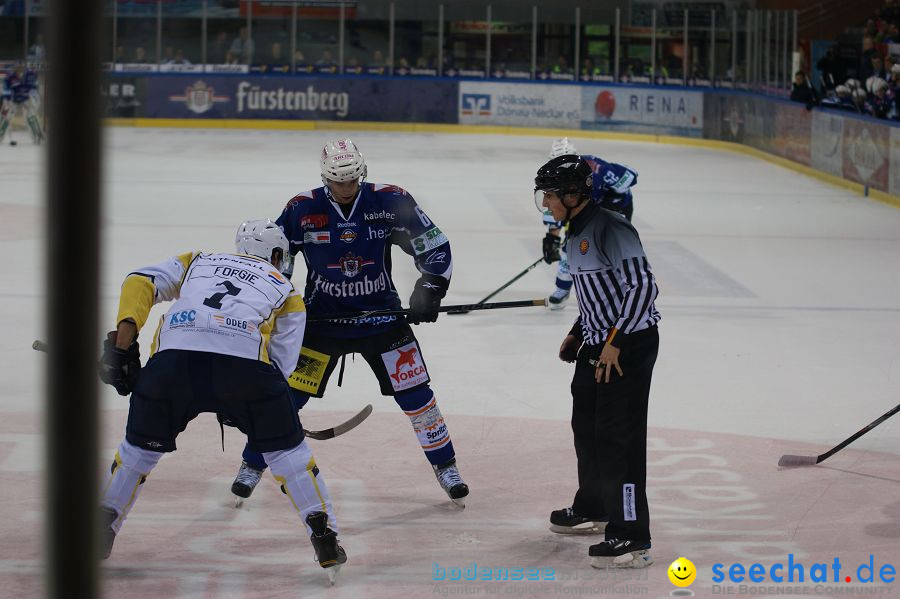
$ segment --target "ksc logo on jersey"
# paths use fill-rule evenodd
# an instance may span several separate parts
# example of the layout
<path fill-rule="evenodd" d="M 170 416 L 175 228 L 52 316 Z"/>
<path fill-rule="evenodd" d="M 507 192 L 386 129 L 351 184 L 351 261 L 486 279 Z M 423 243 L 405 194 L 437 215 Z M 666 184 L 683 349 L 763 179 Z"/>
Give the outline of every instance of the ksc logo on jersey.
<path fill-rule="evenodd" d="M 343 275 L 349 278 L 356 277 L 361 271 L 362 267 L 374 264 L 374 260 L 367 260 L 359 256 L 354 255 L 352 252 L 349 252 L 339 259 L 337 264 L 331 264 L 327 265 L 329 269 L 339 269 Z"/>
<path fill-rule="evenodd" d="M 469 116 L 475 115 L 484 116 L 491 116 L 491 96 L 488 94 L 464 93 L 461 96 L 461 111 L 462 115 Z"/>
<path fill-rule="evenodd" d="M 176 312 L 171 315 L 169 323 L 169 327 L 177 327 L 194 326 L 196 318 L 196 310 L 183 310 L 185 311 Z"/>
<path fill-rule="evenodd" d="M 207 111 L 213 107 L 215 103 L 229 102 L 229 96 L 223 96 L 215 95 L 215 89 L 202 81 L 197 81 L 185 90 L 184 95 L 173 95 L 169 96 L 169 101 L 184 102 L 188 109 L 194 113 L 201 114 Z"/>

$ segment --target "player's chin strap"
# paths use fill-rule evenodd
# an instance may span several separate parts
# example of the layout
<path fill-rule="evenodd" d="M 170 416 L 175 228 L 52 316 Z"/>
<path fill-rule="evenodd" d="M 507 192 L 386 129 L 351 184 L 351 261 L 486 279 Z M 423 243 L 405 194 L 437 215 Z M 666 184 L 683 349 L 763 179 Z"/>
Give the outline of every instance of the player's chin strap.
<path fill-rule="evenodd" d="M 569 223 L 571 220 L 571 211 L 578 208 L 591 199 L 591 198 L 587 197 L 583 200 L 578 202 L 575 206 L 571 207 L 567 206 L 564 200 L 562 203 L 566 210 L 566 217 L 563 223 Z M 580 199 L 583 196 L 579 196 Z"/>

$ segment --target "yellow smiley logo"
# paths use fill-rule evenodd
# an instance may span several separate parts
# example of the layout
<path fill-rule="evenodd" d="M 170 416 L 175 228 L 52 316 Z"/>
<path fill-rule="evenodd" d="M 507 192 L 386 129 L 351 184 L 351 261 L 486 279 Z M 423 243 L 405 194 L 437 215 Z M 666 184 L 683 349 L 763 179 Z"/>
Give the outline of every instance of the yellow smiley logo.
<path fill-rule="evenodd" d="M 692 584 L 696 577 L 696 569 L 693 563 L 684 557 L 680 557 L 668 567 L 668 576 L 673 585 L 680 587 L 686 587 Z"/>

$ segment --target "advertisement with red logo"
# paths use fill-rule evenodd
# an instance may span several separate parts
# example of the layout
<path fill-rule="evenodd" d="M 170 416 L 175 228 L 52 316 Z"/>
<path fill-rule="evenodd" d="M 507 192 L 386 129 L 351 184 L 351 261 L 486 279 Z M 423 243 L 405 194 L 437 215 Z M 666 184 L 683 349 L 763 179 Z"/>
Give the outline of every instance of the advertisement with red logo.
<path fill-rule="evenodd" d="M 395 392 L 406 390 L 426 382 L 430 379 L 421 356 L 417 343 L 415 341 L 381 355 Z"/>
<path fill-rule="evenodd" d="M 656 88 L 585 86 L 581 88 L 582 98 L 581 114 L 582 118 L 582 128 L 596 130 L 625 130 L 633 132 L 679 135 L 700 137 L 703 129 L 703 92 L 687 90 L 669 90 Z"/>

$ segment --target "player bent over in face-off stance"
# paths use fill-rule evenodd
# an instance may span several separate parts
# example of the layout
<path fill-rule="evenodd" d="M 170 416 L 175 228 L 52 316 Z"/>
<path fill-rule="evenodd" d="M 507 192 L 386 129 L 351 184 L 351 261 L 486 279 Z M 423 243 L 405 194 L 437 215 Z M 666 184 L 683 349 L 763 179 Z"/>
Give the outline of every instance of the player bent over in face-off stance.
<path fill-rule="evenodd" d="M 589 547 L 592 566 L 642 568 L 651 564 L 649 514 L 646 492 L 646 448 L 648 404 L 651 378 L 659 343 L 657 326 L 660 316 L 653 303 L 659 292 L 636 230 L 622 215 L 606 209 L 591 199 L 593 172 L 585 158 L 572 154 L 553 158 L 539 169 L 535 180 L 535 201 L 539 210 L 549 210 L 554 218 L 568 224 L 567 250 L 580 316 L 562 343 L 559 354 L 562 360 L 576 363 L 571 387 L 573 399 L 572 426 L 577 459 L 579 487 L 571 507 L 551 512 L 551 530 L 558 533 L 599 532 L 605 527 L 605 541 Z"/>
<path fill-rule="evenodd" d="M 633 198 L 630 190 L 637 182 L 637 173 L 628 166 L 605 161 L 594 155 L 581 155 L 593 171 L 591 194 L 592 200 L 605 208 L 621 213 L 630 221 L 633 211 Z M 548 298 L 548 304 L 551 310 L 563 309 L 571 291 L 572 278 L 569 272 L 568 260 L 563 241 L 565 227 L 563 223 L 553 218 L 549 211 L 543 210 L 543 223 L 548 229 L 542 241 L 543 260 L 548 264 L 559 261 L 556 279 L 556 288 Z M 554 141 L 548 156 L 552 159 L 565 154 L 577 154 L 575 146 L 565 137 Z"/>
<path fill-rule="evenodd" d="M 337 321 L 310 322 L 295 371 L 289 380 L 298 410 L 312 397 L 322 398 L 327 383 L 339 360 L 347 354 L 360 353 L 377 377 L 382 395 L 391 396 L 409 418 L 415 434 L 443 489 L 454 503 L 463 506 L 469 490 L 460 475 L 448 429 L 429 384 L 430 378 L 417 340 L 409 323 L 434 322 L 448 286 L 452 269 L 450 245 L 444 233 L 428 218 L 409 193 L 399 187 L 365 182 L 367 167 L 362 154 L 351 140 L 344 139 L 326 143 L 320 161 L 323 186 L 301 193 L 290 200 L 277 220 L 289 240 L 291 255 L 301 252 L 307 268 L 305 296 L 309 317 L 401 308 L 401 302 L 391 276 L 391 245 L 397 245 L 412 258 L 420 275 L 409 300 L 409 315 L 349 318 Z M 250 497 L 268 462 L 249 445 L 231 491 L 240 498 Z"/>
<path fill-rule="evenodd" d="M 249 446 L 263 455 L 308 529 L 318 562 L 333 580 L 346 555 L 337 540 L 337 524 L 331 502 L 291 400 L 286 379 L 293 370 L 303 338 L 306 316 L 303 300 L 280 270 L 288 254 L 288 242 L 280 228 L 269 220 L 242 223 L 236 235 L 237 253 L 184 253 L 160 264 L 130 272 L 122 287 L 116 330 L 105 342 L 100 367 L 101 379 L 123 395 L 131 394 L 126 431 L 102 490 L 103 558 L 108 558 L 115 540 L 146 479 L 164 453 L 175 451 L 177 435 L 200 413 L 213 411 L 248 435 Z M 158 325 L 147 365 L 142 370 L 136 336 L 156 302 L 175 300 Z"/>

